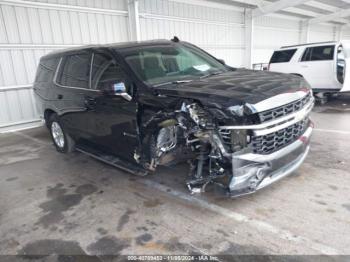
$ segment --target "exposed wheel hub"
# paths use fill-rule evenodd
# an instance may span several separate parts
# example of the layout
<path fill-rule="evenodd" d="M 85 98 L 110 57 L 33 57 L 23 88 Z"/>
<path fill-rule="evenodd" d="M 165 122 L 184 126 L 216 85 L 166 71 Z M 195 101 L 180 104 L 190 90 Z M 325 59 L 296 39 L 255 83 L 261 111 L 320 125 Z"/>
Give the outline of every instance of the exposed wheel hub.
<path fill-rule="evenodd" d="M 57 122 L 53 122 L 51 126 L 51 132 L 55 143 L 58 147 L 63 148 L 64 148 L 65 142 L 63 131 L 59 124 Z"/>

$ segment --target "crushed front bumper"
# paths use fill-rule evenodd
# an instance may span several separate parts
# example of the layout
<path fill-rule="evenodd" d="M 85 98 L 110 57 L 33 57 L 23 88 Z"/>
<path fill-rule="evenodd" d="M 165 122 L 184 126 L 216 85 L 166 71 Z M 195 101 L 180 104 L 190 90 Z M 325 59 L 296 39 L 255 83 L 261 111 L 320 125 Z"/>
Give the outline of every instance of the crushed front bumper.
<path fill-rule="evenodd" d="M 294 171 L 300 166 L 308 154 L 310 146 L 310 139 L 313 127 L 311 123 L 301 137 L 292 143 L 277 151 L 267 155 L 251 153 L 245 153 L 239 152 L 235 154 L 232 154 L 232 173 L 233 175 L 229 183 L 229 192 L 230 196 L 238 196 L 252 193 L 273 183 L 292 173 Z"/>

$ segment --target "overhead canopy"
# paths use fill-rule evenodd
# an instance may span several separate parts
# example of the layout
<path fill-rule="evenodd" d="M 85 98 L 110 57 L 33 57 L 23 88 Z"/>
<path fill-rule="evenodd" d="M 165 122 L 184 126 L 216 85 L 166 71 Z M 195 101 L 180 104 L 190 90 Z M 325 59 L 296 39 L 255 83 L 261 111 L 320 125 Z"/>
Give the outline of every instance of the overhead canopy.
<path fill-rule="evenodd" d="M 227 4 L 244 8 L 252 9 L 252 16 L 257 17 L 273 13 L 286 15 L 299 18 L 303 20 L 307 21 L 311 24 L 327 22 L 338 25 L 347 25 L 350 21 L 350 0 L 212 0 L 212 2 Z"/>

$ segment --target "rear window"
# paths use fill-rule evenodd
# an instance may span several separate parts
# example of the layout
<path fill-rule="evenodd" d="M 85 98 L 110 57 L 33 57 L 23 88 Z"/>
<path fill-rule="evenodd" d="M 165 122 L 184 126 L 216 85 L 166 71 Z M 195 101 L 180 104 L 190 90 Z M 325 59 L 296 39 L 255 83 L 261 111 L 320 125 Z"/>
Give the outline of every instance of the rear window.
<path fill-rule="evenodd" d="M 35 80 L 35 82 L 48 82 L 52 81 L 59 59 L 57 58 L 50 58 L 52 59 L 47 59 L 41 60 L 38 67 L 37 74 Z"/>
<path fill-rule="evenodd" d="M 63 61 L 57 81 L 58 84 L 65 86 L 72 87 L 85 88 L 89 88 L 89 80 L 90 66 L 91 54 L 87 53 L 78 54 L 66 56 Z"/>
<path fill-rule="evenodd" d="M 270 63 L 278 63 L 289 62 L 295 53 L 297 49 L 287 49 L 289 50 L 284 50 L 276 51 L 274 52 L 272 57 L 270 61 Z"/>
<path fill-rule="evenodd" d="M 324 46 L 310 47 L 306 49 L 302 57 L 301 61 L 316 61 L 329 60 L 333 60 L 334 56 L 334 45 L 327 45 L 329 46 Z"/>

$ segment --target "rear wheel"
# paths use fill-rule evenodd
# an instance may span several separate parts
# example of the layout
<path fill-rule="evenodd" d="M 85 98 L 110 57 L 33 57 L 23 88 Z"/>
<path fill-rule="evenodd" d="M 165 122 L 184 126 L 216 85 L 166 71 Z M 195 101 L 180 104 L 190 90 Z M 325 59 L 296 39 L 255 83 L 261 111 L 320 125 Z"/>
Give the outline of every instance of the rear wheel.
<path fill-rule="evenodd" d="M 49 127 L 52 139 L 56 148 L 58 152 L 64 153 L 68 153 L 74 151 L 75 146 L 75 142 L 74 141 L 64 130 L 60 122 L 59 118 L 57 114 L 53 114 L 50 116 L 49 123 Z"/>

